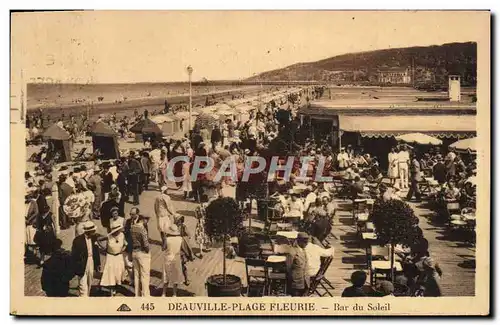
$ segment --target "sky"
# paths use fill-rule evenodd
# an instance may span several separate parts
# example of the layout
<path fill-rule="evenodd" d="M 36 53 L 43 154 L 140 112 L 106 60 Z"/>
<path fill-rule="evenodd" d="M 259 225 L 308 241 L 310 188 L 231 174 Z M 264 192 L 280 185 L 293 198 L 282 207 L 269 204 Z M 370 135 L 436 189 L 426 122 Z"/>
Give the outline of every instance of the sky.
<path fill-rule="evenodd" d="M 186 66 L 193 66 L 193 80 L 244 79 L 257 73 L 280 68 L 296 63 L 314 61 L 341 54 L 380 49 L 415 46 L 436 45 L 453 42 L 479 41 L 489 39 L 489 13 L 453 12 L 398 12 L 268 11 L 204 11 L 137 11 L 133 12 L 99 11 L 82 12 L 18 13 L 12 15 L 11 36 L 12 74 L 16 74 L 21 68 L 24 79 L 48 82 L 109 83 L 187 81 Z"/>

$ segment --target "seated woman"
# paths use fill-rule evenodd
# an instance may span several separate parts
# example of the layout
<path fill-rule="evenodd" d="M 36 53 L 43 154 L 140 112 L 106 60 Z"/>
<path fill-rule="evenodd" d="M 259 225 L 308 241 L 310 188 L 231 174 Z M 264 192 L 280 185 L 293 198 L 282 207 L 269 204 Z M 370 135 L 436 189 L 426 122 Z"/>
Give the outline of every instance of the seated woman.
<path fill-rule="evenodd" d="M 448 202 L 458 201 L 460 198 L 461 194 L 459 189 L 456 185 L 454 180 L 450 179 L 450 181 L 449 179 L 446 187 L 445 187 L 443 192 L 445 201 Z"/>
<path fill-rule="evenodd" d="M 367 181 L 372 182 L 378 182 L 383 176 L 380 169 L 378 161 L 377 161 L 375 157 L 372 161 L 372 164 L 368 171 L 368 175 L 366 177 Z"/>

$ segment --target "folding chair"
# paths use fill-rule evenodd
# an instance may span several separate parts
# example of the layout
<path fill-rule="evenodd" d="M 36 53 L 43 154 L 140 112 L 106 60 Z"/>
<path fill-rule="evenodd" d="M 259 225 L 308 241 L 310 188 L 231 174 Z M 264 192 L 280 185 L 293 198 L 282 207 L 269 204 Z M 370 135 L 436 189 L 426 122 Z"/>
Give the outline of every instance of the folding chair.
<path fill-rule="evenodd" d="M 74 159 L 74 161 L 77 161 L 84 160 L 84 156 L 87 149 L 85 146 L 84 148 L 83 148 L 79 151 Z"/>
<path fill-rule="evenodd" d="M 268 281 L 267 277 L 266 262 L 265 260 L 259 259 L 245 258 L 245 265 L 247 280 L 247 296 L 253 296 L 254 292 L 257 294 L 254 296 L 263 296 L 265 293 L 265 291 Z"/>
<path fill-rule="evenodd" d="M 306 295 L 309 296 L 316 294 L 321 297 L 328 295 L 331 297 L 334 295 L 329 291 L 334 289 L 334 287 L 330 281 L 325 277 L 325 273 L 326 273 L 330 265 L 333 260 L 333 257 L 323 257 L 321 262 L 321 266 L 318 272 L 315 276 L 311 278 L 311 282 L 308 290 Z M 322 293 L 318 290 L 323 290 L 326 291 Z M 322 288 L 318 288 L 319 285 Z"/>
<path fill-rule="evenodd" d="M 384 275 L 384 278 L 388 279 L 391 275 L 390 248 L 388 245 L 384 246 L 372 245 L 367 251 L 368 266 L 370 270 L 370 284 L 373 285 L 375 284 L 377 279 L 377 275 Z M 403 271 L 401 263 L 396 261 L 394 257 L 394 262 L 393 266 L 395 273 Z"/>

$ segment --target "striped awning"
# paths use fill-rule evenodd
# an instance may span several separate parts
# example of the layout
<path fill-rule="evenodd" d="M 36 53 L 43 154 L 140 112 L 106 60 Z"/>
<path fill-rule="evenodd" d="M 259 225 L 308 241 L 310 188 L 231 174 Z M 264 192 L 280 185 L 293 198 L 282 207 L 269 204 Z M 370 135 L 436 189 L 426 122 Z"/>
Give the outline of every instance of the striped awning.
<path fill-rule="evenodd" d="M 440 138 L 446 138 L 450 137 L 465 138 L 475 136 L 476 132 L 476 115 L 444 115 L 422 116 L 397 115 L 387 116 L 353 116 L 339 115 L 339 129 L 346 132 L 358 132 L 364 137 L 393 137 L 408 133 L 417 132 L 426 134 Z"/>

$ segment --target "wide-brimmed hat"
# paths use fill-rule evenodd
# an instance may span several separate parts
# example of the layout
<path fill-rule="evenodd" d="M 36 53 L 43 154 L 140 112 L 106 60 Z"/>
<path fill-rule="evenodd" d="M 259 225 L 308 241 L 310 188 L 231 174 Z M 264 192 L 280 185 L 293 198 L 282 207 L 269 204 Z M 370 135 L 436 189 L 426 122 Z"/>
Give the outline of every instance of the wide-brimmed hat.
<path fill-rule="evenodd" d="M 304 232 L 299 232 L 297 235 L 297 240 L 302 241 L 308 241 L 310 237 L 308 236 L 310 235 Z"/>
<path fill-rule="evenodd" d="M 115 206 L 113 206 L 110 210 L 111 214 L 113 211 L 119 211 L 119 208 Z"/>
<path fill-rule="evenodd" d="M 96 231 L 96 225 L 91 221 L 86 221 L 83 226 L 84 226 L 84 231 L 85 233 L 92 232 Z"/>
<path fill-rule="evenodd" d="M 164 185 L 163 185 L 160 190 L 162 193 L 168 190 L 168 187 Z"/>
<path fill-rule="evenodd" d="M 173 236 L 179 236 L 180 234 L 179 228 L 175 224 L 171 224 L 169 228 L 167 229 L 166 234 L 166 235 Z"/>

